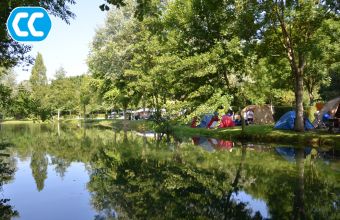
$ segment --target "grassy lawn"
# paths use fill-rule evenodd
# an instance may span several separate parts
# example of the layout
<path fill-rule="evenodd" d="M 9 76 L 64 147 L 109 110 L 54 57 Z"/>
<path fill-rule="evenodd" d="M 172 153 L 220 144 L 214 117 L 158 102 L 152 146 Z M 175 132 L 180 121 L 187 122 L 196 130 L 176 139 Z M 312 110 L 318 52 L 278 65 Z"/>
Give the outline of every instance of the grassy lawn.
<path fill-rule="evenodd" d="M 0 120 L 0 123 L 3 124 L 7 125 L 14 124 L 12 125 L 19 124 L 27 124 L 40 123 L 37 121 L 34 122 L 33 120 Z"/>
<path fill-rule="evenodd" d="M 179 125 L 174 128 L 176 135 L 191 136 L 206 136 L 218 138 L 229 139 L 236 139 L 248 141 L 263 142 L 267 142 L 272 143 L 272 142 L 288 144 L 308 145 L 315 146 L 321 146 L 323 145 L 340 147 L 340 134 L 331 134 L 325 131 L 310 131 L 302 133 L 298 133 L 293 131 L 274 130 L 273 126 L 263 125 L 254 125 L 246 126 L 244 133 L 242 135 L 241 127 L 228 128 L 224 129 L 215 129 L 195 128 L 191 128 L 187 126 L 183 125 Z"/>
<path fill-rule="evenodd" d="M 174 134 L 178 136 L 202 136 L 219 138 L 224 139 L 242 140 L 256 142 L 277 143 L 310 146 L 333 146 L 340 147 L 340 134 L 331 134 L 325 131 L 310 131 L 302 133 L 291 131 L 274 130 L 272 125 L 254 125 L 246 126 L 243 134 L 240 127 L 220 129 L 191 128 L 186 125 L 177 125 L 173 127 Z M 110 128 L 114 127 L 121 128 L 125 126 L 129 129 L 141 131 L 144 130 L 152 130 L 153 126 L 153 122 L 140 120 L 141 121 L 127 121 L 125 125 L 123 120 L 97 120 L 93 121 L 86 122 L 94 126 L 108 127 Z"/>

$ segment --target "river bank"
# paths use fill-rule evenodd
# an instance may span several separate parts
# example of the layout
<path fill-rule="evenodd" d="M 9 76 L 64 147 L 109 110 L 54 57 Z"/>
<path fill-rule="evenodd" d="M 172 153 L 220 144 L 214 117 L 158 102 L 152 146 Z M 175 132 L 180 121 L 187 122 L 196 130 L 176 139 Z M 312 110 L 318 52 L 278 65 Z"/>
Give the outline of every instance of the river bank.
<path fill-rule="evenodd" d="M 268 143 L 292 144 L 296 145 L 311 146 L 315 147 L 322 146 L 332 146 L 340 148 L 340 134 L 332 134 L 325 131 L 310 131 L 302 133 L 291 131 L 274 130 L 272 125 L 254 125 L 246 126 L 244 132 L 242 132 L 241 127 L 228 128 L 224 129 L 191 128 L 186 125 L 171 125 L 171 132 L 177 136 L 200 136 L 231 140 Z M 156 126 L 152 121 L 145 121 L 141 120 L 137 121 L 111 120 L 87 120 L 85 125 L 113 129 L 115 128 L 120 129 L 125 128 L 129 130 L 146 131 L 154 130 Z M 68 126 L 83 124 L 83 120 L 65 120 L 60 122 Z M 1 124 L 10 124 L 33 123 L 33 121 L 2 121 Z M 50 121 L 43 123 L 55 123 Z"/>
<path fill-rule="evenodd" d="M 192 128 L 184 126 L 175 126 L 174 130 L 176 135 L 195 136 L 206 136 L 224 139 L 236 140 L 240 140 L 252 142 L 274 143 L 291 144 L 309 146 L 317 147 L 320 146 L 334 146 L 340 149 L 340 134 L 332 134 L 325 132 L 309 132 L 299 133 L 292 131 L 286 131 L 274 130 L 272 126 L 262 125 L 254 125 L 246 127 L 243 133 L 240 127 L 224 129 L 212 129 Z"/>
<path fill-rule="evenodd" d="M 325 131 L 310 131 L 302 133 L 291 131 L 274 130 L 272 125 L 254 125 L 246 126 L 244 132 L 242 132 L 241 127 L 228 128 L 224 129 L 191 128 L 186 125 L 173 125 L 171 129 L 176 136 L 202 136 L 222 139 L 239 140 L 253 142 L 274 143 L 291 144 L 309 146 L 317 147 L 320 146 L 334 146 L 340 149 L 340 134 L 332 134 Z M 142 131 L 151 130 L 154 128 L 154 124 L 149 121 L 127 121 L 125 125 L 128 129 Z M 101 121 L 96 121 L 86 122 L 94 126 L 97 126 L 111 128 L 124 126 L 124 121 L 120 120 L 103 120 Z"/>

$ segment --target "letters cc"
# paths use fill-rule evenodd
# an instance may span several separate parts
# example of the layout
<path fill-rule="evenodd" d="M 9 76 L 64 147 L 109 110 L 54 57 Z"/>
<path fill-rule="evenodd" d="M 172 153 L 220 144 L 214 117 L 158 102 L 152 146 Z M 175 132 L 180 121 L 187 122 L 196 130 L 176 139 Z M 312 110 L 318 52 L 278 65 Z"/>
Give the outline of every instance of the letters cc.
<path fill-rule="evenodd" d="M 50 31 L 51 27 L 51 20 L 47 12 L 44 8 L 38 7 L 18 7 L 13 10 L 8 18 L 7 23 L 7 28 L 10 35 L 15 41 L 22 42 L 42 41 L 47 37 Z"/>

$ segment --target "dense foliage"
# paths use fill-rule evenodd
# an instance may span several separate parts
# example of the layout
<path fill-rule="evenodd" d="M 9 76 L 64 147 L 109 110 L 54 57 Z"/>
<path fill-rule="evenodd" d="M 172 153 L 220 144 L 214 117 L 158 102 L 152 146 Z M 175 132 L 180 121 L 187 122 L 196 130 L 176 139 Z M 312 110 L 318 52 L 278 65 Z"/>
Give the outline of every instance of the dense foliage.
<path fill-rule="evenodd" d="M 45 120 L 64 115 L 73 115 L 82 116 L 94 111 L 102 110 L 101 104 L 91 88 L 93 79 L 91 77 L 87 76 L 66 77 L 66 71 L 61 67 L 56 71 L 53 81 L 52 79 L 49 83 L 46 74 L 47 69 L 44 63 L 42 54 L 38 53 L 32 70 L 30 79 L 17 84 L 15 80 L 15 75 L 10 70 L 1 77 L 0 78 L 0 94 L 1 98 L 0 105 L 1 109 L 0 113 L 7 118 L 23 119 L 28 118 L 36 120 Z"/>
<path fill-rule="evenodd" d="M 304 106 L 313 105 L 320 100 L 328 100 L 339 95 L 340 44 L 339 5 L 334 1 L 245 1 L 213 0 L 209 1 L 193 0 L 184 1 L 176 0 L 171 1 L 155 0 L 140 1 L 130 0 L 106 0 L 100 8 L 104 10 L 110 10 L 104 27 L 98 29 L 91 46 L 88 59 L 89 75 L 77 78 L 67 78 L 63 69 L 58 70 L 55 79 L 48 85 L 41 54 L 37 56 L 30 81 L 22 83 L 17 89 L 1 85 L 0 90 L 1 97 L 0 106 L 11 103 L 8 99 L 12 90 L 12 104 L 24 118 L 31 114 L 44 119 L 64 111 L 86 114 L 94 110 L 153 108 L 157 110 L 156 118 L 160 116 L 161 109 L 166 108 L 169 117 L 180 116 L 189 117 L 215 111 L 226 112 L 232 105 L 236 110 L 248 104 L 269 104 L 291 106 L 297 111 L 296 130 L 302 131 Z M 74 16 L 68 6 L 75 1 L 39 1 L 49 11 L 67 22 Z M 18 58 L 2 56 L 8 62 L 2 64 L 1 75 L 9 71 L 9 67 L 25 57 Z M 5 2 L 5 8 L 31 3 L 20 1 Z M 30 99 L 25 101 L 31 106 L 31 110 L 17 106 L 23 98 Z M 3 47 L 4 51 L 16 54 L 25 54 L 16 50 Z M 31 97 L 23 97 L 26 90 Z M 9 12 L 3 9 L 6 16 Z"/>
<path fill-rule="evenodd" d="M 269 103 L 283 105 L 294 105 L 297 111 L 296 130 L 302 131 L 304 105 L 313 105 L 320 97 L 320 86 L 325 100 L 340 94 L 334 86 L 336 76 L 330 77 L 338 72 L 339 62 L 339 5 L 331 1 L 303 1 L 202 1 L 198 0 L 182 1 L 159 1 L 155 0 L 143 1 L 126 1 L 106 1 L 117 6 L 108 17 L 105 27 L 99 29 L 93 43 L 89 59 L 90 70 L 94 77 L 100 80 L 98 89 L 106 100 L 122 107 L 151 105 L 157 109 L 164 107 L 193 114 L 216 110 L 221 104 L 225 111 L 230 105 L 240 107 L 250 103 L 255 104 Z M 326 91 L 331 90 L 335 95 Z"/>

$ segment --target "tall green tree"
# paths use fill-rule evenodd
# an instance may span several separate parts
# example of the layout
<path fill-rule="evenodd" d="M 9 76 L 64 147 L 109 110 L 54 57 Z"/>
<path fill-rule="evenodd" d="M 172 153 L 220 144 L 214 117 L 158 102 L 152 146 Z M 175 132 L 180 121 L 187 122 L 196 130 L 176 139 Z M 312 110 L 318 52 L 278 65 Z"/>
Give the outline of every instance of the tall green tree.
<path fill-rule="evenodd" d="M 0 113 L 2 113 L 6 112 L 12 103 L 12 95 L 13 91 L 15 88 L 16 87 L 15 76 L 12 69 L 10 69 L 0 68 Z"/>
<path fill-rule="evenodd" d="M 78 111 L 79 101 L 79 93 L 80 93 L 79 89 L 81 85 L 81 77 L 77 76 L 78 77 L 66 77 L 63 71 L 57 71 L 56 75 L 57 75 L 56 79 L 51 82 L 47 89 L 47 96 L 45 104 L 51 109 L 53 113 L 57 113 L 59 119 L 60 119 L 60 115 L 62 111 L 68 111 L 71 115 L 73 111 L 74 112 Z"/>
<path fill-rule="evenodd" d="M 250 76 L 256 67 L 252 61 L 255 54 L 259 60 L 263 58 L 267 59 L 270 65 L 277 65 L 276 70 L 286 64 L 290 71 L 290 77 L 287 78 L 286 68 L 282 71 L 276 71 L 275 77 L 286 79 L 287 87 L 282 89 L 294 90 L 297 117 L 295 121 L 295 131 L 304 131 L 303 114 L 304 109 L 303 104 L 305 87 L 309 93 L 310 103 L 314 100 L 315 93 L 328 76 L 330 67 L 339 61 L 336 51 L 337 33 L 339 28 L 335 27 L 339 20 L 339 4 L 332 0 L 316 1 L 312 0 L 302 1 L 286 1 L 282 0 L 270 1 L 203 1 L 199 0 L 181 1 L 137 1 L 135 15 L 146 20 L 150 17 L 159 15 L 159 12 L 153 13 L 154 5 L 167 5 L 165 15 L 160 18 L 165 20 L 165 29 L 154 28 L 159 38 L 169 39 L 173 32 L 176 39 L 172 52 L 185 62 L 178 64 L 176 76 L 180 88 L 176 91 L 185 99 L 191 97 L 202 103 L 211 97 L 216 87 L 223 88 L 224 93 L 235 95 L 234 103 L 246 104 L 247 95 L 242 86 L 249 85 L 254 78 Z M 106 2 L 121 7 L 126 5 L 127 1 L 106 0 Z M 230 80 L 234 78 L 238 79 L 237 86 L 232 88 Z M 277 84 L 276 80 L 266 81 L 273 85 Z M 176 73 L 176 65 L 172 65 L 173 70 L 174 68 Z"/>
<path fill-rule="evenodd" d="M 45 65 L 44 64 L 43 58 L 41 53 L 38 53 L 35 60 L 34 66 L 32 67 L 30 81 L 32 88 L 33 92 L 36 88 L 36 87 L 43 86 L 47 85 L 47 79 L 46 72 L 47 70 Z"/>
<path fill-rule="evenodd" d="M 0 115 L 2 112 L 2 115 L 7 108 L 8 110 L 9 105 L 10 105 L 12 100 L 11 97 L 12 90 L 9 87 L 2 84 L 0 84 Z"/>
<path fill-rule="evenodd" d="M 60 80 L 65 78 L 67 73 L 63 66 L 60 66 L 56 71 L 54 76 L 56 80 Z"/>
<path fill-rule="evenodd" d="M 50 117 L 51 113 L 51 111 L 48 107 L 47 102 L 47 91 L 48 89 L 46 72 L 47 70 L 43 60 L 42 54 L 38 53 L 33 67 L 32 68 L 30 80 L 29 80 L 31 88 L 31 96 L 35 104 L 35 108 L 33 110 L 35 117 L 40 117 L 43 121 Z"/>
<path fill-rule="evenodd" d="M 79 98 L 80 102 L 80 106 L 79 106 L 83 113 L 83 117 L 85 121 L 86 119 L 87 107 L 91 102 L 92 97 L 93 99 L 94 94 L 91 89 L 91 78 L 88 76 L 83 76 L 81 81 L 80 90 L 80 94 Z"/>
<path fill-rule="evenodd" d="M 121 10 L 116 9 L 108 16 L 105 27 L 98 30 L 92 44 L 90 55 L 88 61 L 90 71 L 94 78 L 98 80 L 96 84 L 96 88 L 103 98 L 104 101 L 110 103 L 109 105 L 113 108 L 121 108 L 126 110 L 136 95 L 128 86 L 128 82 L 131 81 L 131 77 L 125 75 L 125 70 L 129 68 L 133 53 L 133 44 L 139 40 L 136 37 L 139 25 L 133 17 L 134 7 L 133 1 L 129 1 L 129 3 Z"/>
<path fill-rule="evenodd" d="M 13 100 L 10 106 L 8 111 L 10 115 L 17 119 L 22 119 L 27 118 L 31 116 L 35 113 L 36 109 L 36 102 L 32 98 L 30 95 L 31 92 L 27 90 L 23 84 L 19 84 L 21 85 L 18 85 L 18 90 L 15 96 L 13 96 Z"/>
<path fill-rule="evenodd" d="M 295 122 L 295 131 L 304 131 L 303 109 L 304 79 L 308 65 L 313 62 L 309 56 L 313 48 L 314 39 L 321 27 L 324 21 L 328 19 L 338 19 L 339 11 L 339 5 L 332 1 L 315 1 L 311 0 L 305 1 L 291 1 L 277 0 L 275 1 L 245 2 L 241 5 L 245 14 L 253 18 L 253 22 L 244 25 L 239 28 L 244 29 L 249 26 L 251 30 L 255 30 L 253 37 L 248 40 L 256 38 L 267 47 L 268 56 L 274 56 L 280 59 L 284 58 L 288 60 L 290 66 L 291 74 L 294 80 L 295 102 L 295 107 L 297 116 Z"/>

